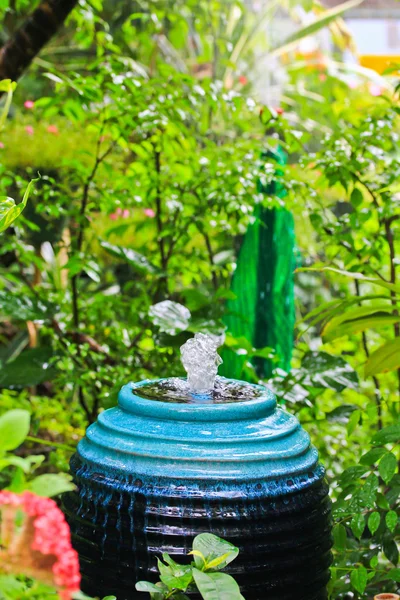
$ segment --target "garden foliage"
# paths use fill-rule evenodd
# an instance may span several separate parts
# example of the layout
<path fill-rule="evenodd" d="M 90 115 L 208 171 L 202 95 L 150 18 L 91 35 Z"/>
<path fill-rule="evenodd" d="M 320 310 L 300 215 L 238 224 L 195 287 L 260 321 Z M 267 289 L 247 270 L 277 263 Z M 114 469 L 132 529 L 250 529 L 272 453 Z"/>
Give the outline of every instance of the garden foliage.
<path fill-rule="evenodd" d="M 0 138 L 0 487 L 13 492 L 29 491 L 42 496 L 55 496 L 71 487 L 67 462 L 85 428 L 101 410 L 115 405 L 118 389 L 127 381 L 183 374 L 178 347 L 197 331 L 221 333 L 233 294 L 230 284 L 242 238 L 260 208 L 286 208 L 294 215 L 298 248 L 296 284 L 297 338 L 291 372 L 276 369 L 266 384 L 274 389 L 284 407 L 296 413 L 320 451 L 332 492 L 334 516 L 334 560 L 329 590 L 331 599 L 369 598 L 382 591 L 398 592 L 399 572 L 400 308 L 399 98 L 391 79 L 345 70 L 339 63 L 319 55 L 299 57 L 288 71 L 282 107 L 262 107 L 252 96 L 252 75 L 261 26 L 276 13 L 270 7 L 255 19 L 240 3 L 211 2 L 116 3 L 95 0 L 78 4 L 61 36 L 47 47 L 15 90 L 11 82 L 2 84 L 6 93 Z M 228 329 L 224 351 L 243 358 L 243 378 L 258 381 L 251 359 L 258 356 L 273 357 L 275 348 L 254 349 L 250 340 L 235 337 Z M 264 157 L 281 146 L 290 159 L 280 179 L 285 198 L 259 193 L 277 177 L 274 162 Z M 9 575 L 2 599 L 39 597 L 26 574 L 21 580 Z M 180 568 L 167 556 L 160 564 L 160 595 L 186 591 L 170 582 Z M 197 554 L 186 581 L 203 590 L 218 573 L 203 567 Z M 10 32 L 29 11 L 28 2 L 18 2 L 2 14 Z M 293 50 L 293 38 L 279 48 L 269 41 L 264 54 L 271 58 Z M 340 11 L 319 19 L 318 26 L 333 24 Z M 289 13 L 296 3 L 286 2 Z"/>

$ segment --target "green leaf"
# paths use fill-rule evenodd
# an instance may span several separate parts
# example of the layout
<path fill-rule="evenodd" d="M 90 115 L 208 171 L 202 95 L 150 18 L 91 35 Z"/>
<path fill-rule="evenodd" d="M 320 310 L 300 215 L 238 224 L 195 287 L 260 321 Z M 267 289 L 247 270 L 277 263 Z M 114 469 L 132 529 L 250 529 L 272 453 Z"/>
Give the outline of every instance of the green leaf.
<path fill-rule="evenodd" d="M 151 263 L 141 254 L 130 248 L 115 245 L 103 240 L 100 243 L 101 247 L 109 254 L 122 260 L 132 266 L 139 272 L 147 274 L 154 274 L 160 270 Z"/>
<path fill-rule="evenodd" d="M 30 414 L 28 411 L 20 409 L 13 409 L 0 416 L 0 451 L 8 451 L 13 450 L 22 444 L 29 432 L 30 424 Z"/>
<path fill-rule="evenodd" d="M 357 405 L 342 404 L 326 414 L 326 418 L 328 422 L 336 422 L 344 424 L 348 422 L 349 418 L 354 411 L 358 409 Z"/>
<path fill-rule="evenodd" d="M 350 201 L 352 205 L 356 208 L 362 204 L 363 200 L 363 195 L 361 191 L 357 188 L 355 187 L 352 192 L 350 197 Z"/>
<path fill-rule="evenodd" d="M 366 363 L 365 368 L 365 376 L 371 376 L 379 373 L 393 371 L 400 367 L 400 338 L 395 338 L 397 339 L 387 342 L 371 354 Z"/>
<path fill-rule="evenodd" d="M 37 178 L 30 181 L 20 204 L 16 205 L 14 199 L 7 197 L 0 197 L 0 233 L 6 230 L 19 216 L 22 212 L 26 206 L 31 190 L 33 184 L 40 179 Z"/>
<path fill-rule="evenodd" d="M 237 583 L 231 576 L 224 573 L 205 573 L 193 567 L 193 576 L 198 589 L 201 595 L 204 600 L 244 600 Z"/>
<path fill-rule="evenodd" d="M 335 548 L 339 550 L 345 550 L 347 545 L 347 535 L 346 528 L 341 524 L 339 524 L 335 526 L 333 531 L 334 541 Z"/>
<path fill-rule="evenodd" d="M 205 558 L 207 566 L 216 559 L 223 555 L 226 557 L 218 565 L 219 570 L 224 568 L 238 556 L 239 550 L 238 548 L 229 542 L 209 533 L 205 533 L 195 536 L 193 543 L 193 550 L 201 552 Z M 199 557 L 195 555 L 195 563 L 197 568 L 203 568 L 203 562 Z"/>
<path fill-rule="evenodd" d="M 345 323 L 338 327 L 332 330 L 330 334 L 325 336 L 329 341 L 348 335 L 360 333 L 368 329 L 379 329 L 383 327 L 387 327 L 399 322 L 400 318 L 399 316 L 385 315 L 378 313 L 372 316 L 353 320 Z"/>
<path fill-rule="evenodd" d="M 360 410 L 356 410 L 351 414 L 347 427 L 347 435 L 350 437 L 356 428 L 360 421 L 361 416 L 361 412 Z"/>
<path fill-rule="evenodd" d="M 336 273 L 344 276 L 350 278 L 362 281 L 366 283 L 370 283 L 389 290 L 400 294 L 400 285 L 387 282 L 382 279 L 378 278 L 368 277 L 360 273 L 348 271 L 343 270 L 331 267 L 308 267 L 306 268 L 300 268 L 296 270 L 299 272 L 308 271 L 312 271 L 321 272 L 328 271 Z"/>
<path fill-rule="evenodd" d="M 375 434 L 372 438 L 372 443 L 381 445 L 393 442 L 397 443 L 400 438 L 400 423 L 395 423 L 384 428 Z"/>
<path fill-rule="evenodd" d="M 395 541 L 392 537 L 385 537 L 383 541 L 383 551 L 386 558 L 396 566 L 398 562 L 399 558 L 399 551 L 397 545 Z"/>
<path fill-rule="evenodd" d="M 363 514 L 358 514 L 353 517 L 351 522 L 350 525 L 352 531 L 356 538 L 360 539 L 364 531 L 365 527 L 365 518 Z"/>
<path fill-rule="evenodd" d="M 54 366 L 50 365 L 50 360 L 54 357 L 52 349 L 48 348 L 33 348 L 23 352 L 14 360 L 4 365 L 0 372 L 0 387 L 7 388 L 23 388 L 37 385 L 44 382 L 53 379 L 57 372 Z"/>
<path fill-rule="evenodd" d="M 155 584 L 145 581 L 140 581 L 136 583 L 135 588 L 137 591 L 142 592 L 149 592 L 160 593 L 160 588 L 155 585 Z"/>
<path fill-rule="evenodd" d="M 389 452 L 382 459 L 379 464 L 378 469 L 381 476 L 385 483 L 389 483 L 396 471 L 397 467 L 397 460 L 393 453 Z"/>
<path fill-rule="evenodd" d="M 376 463 L 381 457 L 387 453 L 387 449 L 385 448 L 373 448 L 373 449 L 367 452 L 366 454 L 362 455 L 359 461 L 361 465 L 371 466 L 372 465 Z"/>
<path fill-rule="evenodd" d="M 160 327 L 160 330 L 170 335 L 176 335 L 178 332 L 186 330 L 188 328 L 191 315 L 189 310 L 184 305 L 172 301 L 166 300 L 150 307 L 149 311 L 149 315 L 156 326 Z"/>
<path fill-rule="evenodd" d="M 168 560 L 168 566 L 163 563 L 160 559 L 157 559 L 159 572 L 160 572 L 160 578 L 163 584 L 167 586 L 169 590 L 177 589 L 185 591 L 192 580 L 192 567 L 189 565 L 180 565 L 172 560 L 169 556 L 164 554 L 163 557 L 167 556 L 169 558 L 163 560 Z"/>
<path fill-rule="evenodd" d="M 302 359 L 301 368 L 306 373 L 302 381 L 302 385 L 332 389 L 340 392 L 347 388 L 355 389 L 358 383 L 358 378 L 356 373 L 352 367 L 344 360 L 340 357 L 333 356 L 323 352 L 307 352 Z"/>
<path fill-rule="evenodd" d="M 0 291 L 0 307 L 2 315 L 13 318 L 15 321 L 42 320 L 49 319 L 55 313 L 55 308 L 35 297 L 31 298 L 25 295 L 4 291 Z"/>
<path fill-rule="evenodd" d="M 342 310 L 341 313 L 329 320 L 324 327 L 322 331 L 322 335 L 332 339 L 339 337 L 345 334 L 341 332 L 341 327 L 351 326 L 354 322 L 356 325 L 360 322 L 362 327 L 365 319 L 381 315 L 384 313 L 393 313 L 394 308 L 390 302 L 390 298 L 388 298 L 386 303 L 378 302 L 367 305 L 359 306 L 350 310 Z M 338 335 L 337 331 L 340 332 Z"/>
<path fill-rule="evenodd" d="M 297 31 L 284 40 L 282 44 L 272 50 L 271 55 L 274 56 L 280 56 L 289 52 L 296 48 L 298 42 L 306 37 L 313 35 L 333 22 L 343 15 L 343 13 L 361 4 L 364 0 L 351 0 L 325 11 L 310 24 Z"/>
<path fill-rule="evenodd" d="M 400 582 L 400 569 L 398 568 L 394 569 L 391 569 L 388 573 L 388 577 L 392 580 L 396 582 Z"/>
<path fill-rule="evenodd" d="M 39 496 L 46 497 L 52 497 L 68 491 L 72 491 L 75 489 L 75 485 L 72 481 L 72 477 L 70 475 L 63 473 L 57 474 L 44 474 L 38 476 L 31 481 L 29 483 L 28 489 Z"/>
<path fill-rule="evenodd" d="M 351 583 L 355 590 L 361 594 L 363 594 L 366 588 L 367 583 L 368 579 L 368 573 L 364 566 L 360 566 L 359 568 L 352 571 L 350 577 Z"/>
<path fill-rule="evenodd" d="M 372 535 L 376 532 L 379 527 L 380 523 L 380 515 L 379 513 L 375 511 L 370 514 L 368 518 L 368 527 Z"/>
<path fill-rule="evenodd" d="M 393 509 L 386 514 L 385 521 L 388 528 L 391 532 L 394 532 L 398 522 L 398 516 L 397 514 Z"/>

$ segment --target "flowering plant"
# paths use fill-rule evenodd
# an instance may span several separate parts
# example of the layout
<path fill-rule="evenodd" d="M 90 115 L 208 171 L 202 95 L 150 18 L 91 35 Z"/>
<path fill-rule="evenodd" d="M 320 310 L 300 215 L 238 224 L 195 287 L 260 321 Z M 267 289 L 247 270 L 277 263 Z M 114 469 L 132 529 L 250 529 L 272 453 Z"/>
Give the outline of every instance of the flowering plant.
<path fill-rule="evenodd" d="M 71 600 L 74 593 L 79 591 L 80 585 L 80 578 L 78 556 L 71 544 L 69 528 L 61 511 L 53 500 L 41 497 L 27 491 L 19 495 L 8 491 L 0 491 L 0 513 L 1 517 L 0 528 L 0 572 L 8 574 L 18 574 L 23 573 L 55 587 L 61 600 Z"/>

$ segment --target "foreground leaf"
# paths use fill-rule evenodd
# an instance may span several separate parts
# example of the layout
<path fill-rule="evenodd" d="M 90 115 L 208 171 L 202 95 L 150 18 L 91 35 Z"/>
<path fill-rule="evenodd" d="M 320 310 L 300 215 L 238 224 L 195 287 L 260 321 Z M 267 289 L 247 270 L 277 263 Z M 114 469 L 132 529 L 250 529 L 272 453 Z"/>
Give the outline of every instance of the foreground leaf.
<path fill-rule="evenodd" d="M 195 568 L 193 570 L 193 576 L 198 589 L 204 600 L 244 600 L 243 596 L 241 595 L 239 587 L 235 580 L 231 576 L 224 573 L 205 573 Z"/>
<path fill-rule="evenodd" d="M 29 432 L 30 424 L 30 414 L 28 411 L 20 409 L 15 409 L 7 412 L 0 417 L 0 451 L 8 451 L 13 450 L 22 444 Z"/>
<path fill-rule="evenodd" d="M 384 344 L 374 352 L 370 356 L 365 366 L 365 376 L 371 376 L 379 373 L 397 370 L 400 366 L 400 338 L 397 338 Z"/>
<path fill-rule="evenodd" d="M 50 364 L 50 360 L 54 357 L 52 349 L 48 348 L 33 348 L 23 352 L 14 360 L 3 366 L 0 372 L 0 387 L 13 389 L 23 388 L 38 385 L 46 381 L 53 379 L 57 372 L 54 366 Z"/>
<path fill-rule="evenodd" d="M 239 553 L 239 549 L 231 543 L 212 534 L 205 533 L 196 536 L 193 542 L 193 550 L 202 554 L 206 561 L 207 568 L 213 561 L 215 566 L 211 567 L 219 570 L 224 568 L 237 557 Z M 195 555 L 195 563 L 197 568 L 203 568 L 204 563 L 200 556 Z"/>
<path fill-rule="evenodd" d="M 0 197 L 0 233 L 6 230 L 20 215 L 26 206 L 31 191 L 32 185 L 40 179 L 37 178 L 30 181 L 20 204 L 16 205 L 15 201 L 11 198 L 7 197 Z"/>

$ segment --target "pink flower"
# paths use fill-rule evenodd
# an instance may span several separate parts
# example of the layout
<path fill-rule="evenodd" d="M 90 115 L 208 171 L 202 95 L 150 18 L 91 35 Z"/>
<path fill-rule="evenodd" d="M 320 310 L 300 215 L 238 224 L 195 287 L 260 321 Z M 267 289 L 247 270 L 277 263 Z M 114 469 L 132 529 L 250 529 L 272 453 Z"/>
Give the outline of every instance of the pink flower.
<path fill-rule="evenodd" d="M 381 96 L 383 92 L 383 88 L 379 85 L 375 83 L 370 83 L 369 86 L 369 91 L 371 95 L 376 97 Z"/>
<path fill-rule="evenodd" d="M 284 113 L 284 109 L 281 107 L 275 107 L 275 110 L 278 115 L 282 115 Z"/>
<path fill-rule="evenodd" d="M 34 107 L 34 102 L 31 100 L 26 100 L 24 103 L 24 107 L 27 109 L 33 109 Z"/>
<path fill-rule="evenodd" d="M 113 213 L 109 215 L 109 218 L 112 220 L 117 220 L 118 216 L 116 213 Z"/>
<path fill-rule="evenodd" d="M 154 218 L 156 213 L 155 212 L 154 210 L 150 208 L 145 208 L 143 212 L 144 212 L 145 216 L 152 218 Z"/>
<path fill-rule="evenodd" d="M 239 76 L 238 80 L 241 85 L 246 85 L 248 82 L 248 80 L 246 76 L 242 75 L 240 76 Z"/>
<path fill-rule="evenodd" d="M 128 218 L 130 214 L 129 210 L 128 209 L 124 209 L 122 212 L 122 218 Z"/>
<path fill-rule="evenodd" d="M 25 130 L 28 135 L 32 136 L 34 133 L 34 128 L 31 126 L 29 125 L 25 127 Z"/>
<path fill-rule="evenodd" d="M 50 133 L 55 134 L 53 135 L 58 135 L 59 133 L 58 127 L 55 125 L 50 125 L 47 127 L 47 131 Z"/>
<path fill-rule="evenodd" d="M 3 142 L 0 142 L 0 149 L 3 149 L 5 147 Z"/>
<path fill-rule="evenodd" d="M 318 76 L 319 80 L 322 82 L 326 81 L 327 79 L 327 75 L 324 73 L 320 73 Z"/>
<path fill-rule="evenodd" d="M 30 548 L 33 552 L 32 558 L 35 563 L 34 553 L 38 552 L 44 555 L 50 555 L 54 557 L 55 561 L 50 561 L 51 567 L 45 567 L 51 570 L 53 579 L 62 600 L 72 600 L 72 595 L 80 589 L 80 577 L 78 556 L 71 544 L 70 531 L 63 514 L 54 501 L 50 499 L 37 496 L 30 492 L 25 492 L 20 495 L 3 490 L 0 494 L 0 507 L 5 506 L 18 507 L 23 510 L 32 523 L 34 532 L 33 538 L 27 538 L 30 542 Z M 0 549 L 0 559 L 2 553 L 9 550 Z M 10 552 L 14 551 L 10 545 Z"/>

